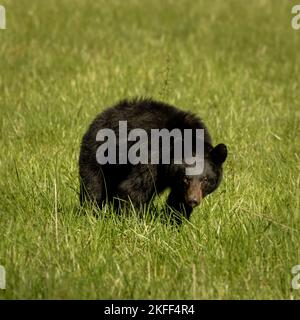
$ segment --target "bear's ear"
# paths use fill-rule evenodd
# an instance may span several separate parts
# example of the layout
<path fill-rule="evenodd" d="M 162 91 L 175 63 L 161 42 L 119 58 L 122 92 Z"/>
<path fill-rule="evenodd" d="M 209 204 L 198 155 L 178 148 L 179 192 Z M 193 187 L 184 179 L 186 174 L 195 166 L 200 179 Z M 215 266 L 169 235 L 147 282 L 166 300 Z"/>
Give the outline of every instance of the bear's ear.
<path fill-rule="evenodd" d="M 215 164 L 221 165 L 226 160 L 227 156 L 227 149 L 226 145 L 221 143 L 222 144 L 218 144 L 216 147 L 212 149 L 210 153 L 211 159 Z"/>

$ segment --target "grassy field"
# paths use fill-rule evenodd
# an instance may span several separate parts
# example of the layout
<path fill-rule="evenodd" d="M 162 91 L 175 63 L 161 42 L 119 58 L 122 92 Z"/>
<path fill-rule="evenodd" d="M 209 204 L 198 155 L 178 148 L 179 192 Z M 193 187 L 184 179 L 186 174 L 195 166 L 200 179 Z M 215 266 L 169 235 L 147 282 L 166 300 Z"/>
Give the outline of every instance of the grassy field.
<path fill-rule="evenodd" d="M 78 299 L 167 299 L 300 299 L 300 292 L 291 288 L 292 267 L 300 263 L 300 124 L 299 94 L 300 90 L 300 32 L 291 28 L 291 8 L 294 1 L 266 0 L 138 1 L 33 0 L 15 1 L 2 0 L 6 10 L 7 30 L 0 30 L 0 151 L 0 264 L 6 267 L 7 290 L 0 290 L 0 299 Z M 78 157 L 80 140 L 89 123 L 97 113 L 120 99 L 135 96 L 150 96 L 195 112 L 205 120 L 216 143 L 225 142 L 230 150 L 222 184 L 194 213 L 190 222 L 185 222 L 180 231 L 151 218 L 140 220 L 135 217 L 119 217 L 113 213 L 104 221 L 80 209 L 78 199 Z"/>

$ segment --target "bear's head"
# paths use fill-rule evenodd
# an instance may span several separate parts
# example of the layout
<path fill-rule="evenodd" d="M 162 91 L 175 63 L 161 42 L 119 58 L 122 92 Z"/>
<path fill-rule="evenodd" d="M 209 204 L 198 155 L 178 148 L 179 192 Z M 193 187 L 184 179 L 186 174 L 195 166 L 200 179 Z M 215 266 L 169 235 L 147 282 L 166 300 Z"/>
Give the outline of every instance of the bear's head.
<path fill-rule="evenodd" d="M 209 194 L 216 190 L 220 183 L 222 178 L 222 165 L 227 157 L 227 148 L 225 144 L 219 144 L 215 147 L 208 148 L 205 153 L 204 169 L 201 175 L 190 175 L 183 174 L 181 175 L 180 188 L 184 195 L 184 200 L 185 204 L 191 208 L 198 206 L 203 198 Z"/>

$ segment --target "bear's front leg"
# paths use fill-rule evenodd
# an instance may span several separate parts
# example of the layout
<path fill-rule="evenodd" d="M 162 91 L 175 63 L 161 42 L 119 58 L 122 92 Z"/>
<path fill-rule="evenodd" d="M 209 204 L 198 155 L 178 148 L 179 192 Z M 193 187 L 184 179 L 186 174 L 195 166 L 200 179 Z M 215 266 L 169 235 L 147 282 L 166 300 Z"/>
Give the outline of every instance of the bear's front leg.
<path fill-rule="evenodd" d="M 153 197 L 155 193 L 155 182 L 156 172 L 152 166 L 142 165 L 135 165 L 130 174 L 118 185 L 116 193 L 118 198 L 127 201 L 129 201 L 131 205 L 133 205 L 135 209 L 140 210 L 146 205 L 147 206 Z"/>
<path fill-rule="evenodd" d="M 182 217 L 184 217 L 187 219 L 189 219 L 193 209 L 185 203 L 185 202 L 181 195 L 175 192 L 176 191 L 171 191 L 171 192 L 168 197 L 167 204 L 167 210 L 174 218 L 176 223 L 181 224 L 182 222 Z"/>

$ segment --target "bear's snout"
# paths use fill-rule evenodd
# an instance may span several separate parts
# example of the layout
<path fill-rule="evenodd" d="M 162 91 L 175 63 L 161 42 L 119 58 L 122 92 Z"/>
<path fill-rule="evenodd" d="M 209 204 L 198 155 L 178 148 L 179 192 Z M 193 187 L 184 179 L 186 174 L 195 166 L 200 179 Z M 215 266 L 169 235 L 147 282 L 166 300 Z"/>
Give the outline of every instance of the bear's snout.
<path fill-rule="evenodd" d="M 201 183 L 200 183 L 195 179 L 194 181 L 192 180 L 189 185 L 188 190 L 187 188 L 185 200 L 188 205 L 192 208 L 193 208 L 199 205 L 201 201 L 203 196 L 202 192 L 202 188 Z"/>
<path fill-rule="evenodd" d="M 199 205 L 200 204 L 200 200 L 199 200 L 196 198 L 191 198 L 193 199 L 188 199 L 187 204 L 192 208 L 193 208 Z"/>

